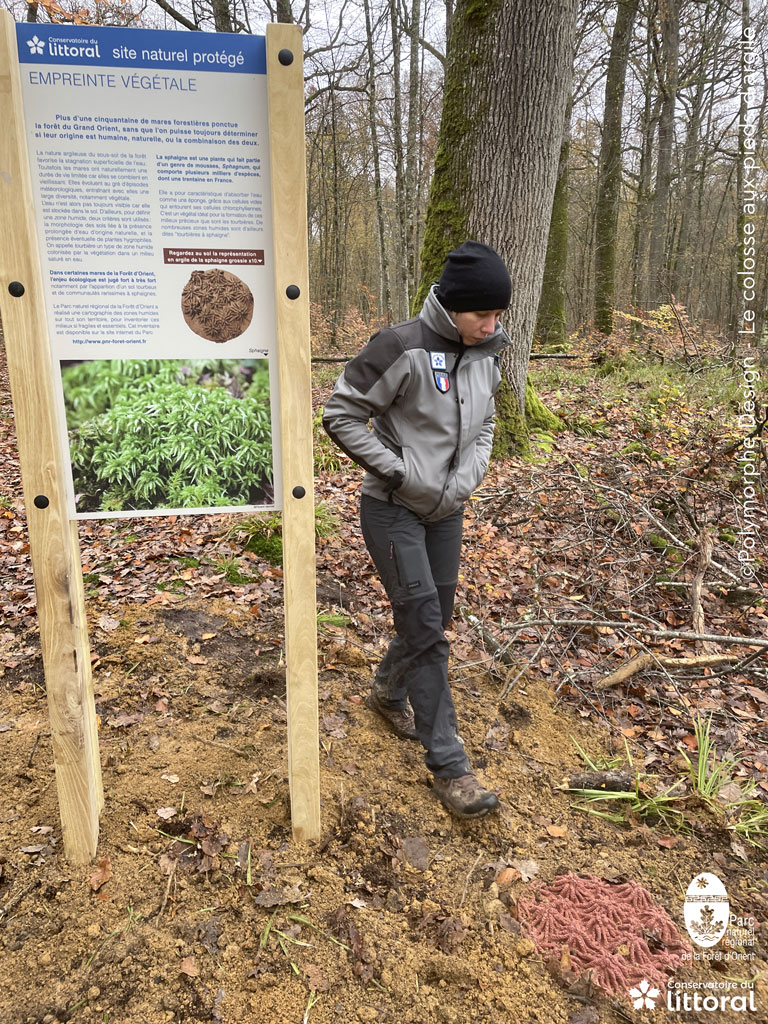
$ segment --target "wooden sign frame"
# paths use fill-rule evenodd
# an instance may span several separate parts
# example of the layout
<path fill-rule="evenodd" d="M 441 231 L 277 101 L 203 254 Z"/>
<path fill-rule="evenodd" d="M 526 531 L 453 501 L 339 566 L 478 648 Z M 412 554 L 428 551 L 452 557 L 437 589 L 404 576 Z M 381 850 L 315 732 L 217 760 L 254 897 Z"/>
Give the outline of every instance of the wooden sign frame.
<path fill-rule="evenodd" d="M 104 800 L 77 523 L 69 520 L 64 467 L 55 414 L 52 364 L 24 120 L 15 21 L 5 12 L 0 12 L 0 241 L 0 298 L 34 576 L 65 857 L 75 863 L 85 863 L 95 855 Z M 266 33 L 278 365 L 282 438 L 284 585 L 288 715 L 288 760 L 293 834 L 298 841 L 318 838 L 320 830 L 313 472 L 303 87 L 302 34 L 298 25 L 268 25 Z"/>

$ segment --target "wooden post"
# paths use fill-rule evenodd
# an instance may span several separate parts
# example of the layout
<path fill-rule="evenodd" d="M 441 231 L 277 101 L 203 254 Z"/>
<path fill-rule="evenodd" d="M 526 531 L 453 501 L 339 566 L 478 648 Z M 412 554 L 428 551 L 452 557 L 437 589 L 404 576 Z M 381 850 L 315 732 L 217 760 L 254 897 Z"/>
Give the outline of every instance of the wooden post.
<path fill-rule="evenodd" d="M 302 31 L 298 25 L 269 24 L 266 31 L 266 44 L 278 363 L 279 371 L 283 493 L 284 596 L 287 673 L 288 753 L 293 836 L 300 841 L 320 837 L 314 498 L 310 356 Z"/>
<path fill-rule="evenodd" d="M 74 863 L 86 863 L 96 852 L 103 795 L 77 525 L 68 519 L 63 459 L 55 419 L 52 367 L 23 115 L 15 24 L 7 11 L 0 12 L 0 262 L 0 300 L 19 449 L 47 693 L 65 856 Z"/>

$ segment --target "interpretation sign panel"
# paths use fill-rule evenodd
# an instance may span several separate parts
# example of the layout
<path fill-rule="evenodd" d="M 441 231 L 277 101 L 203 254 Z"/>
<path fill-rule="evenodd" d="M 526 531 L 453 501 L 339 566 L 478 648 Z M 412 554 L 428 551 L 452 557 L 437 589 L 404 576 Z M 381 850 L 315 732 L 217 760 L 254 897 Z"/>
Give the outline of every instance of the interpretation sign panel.
<path fill-rule="evenodd" d="M 20 24 L 16 26 L 25 122 L 62 442 L 71 471 L 68 498 L 72 518 L 279 508 L 282 504 L 265 41 L 263 37 L 78 26 Z"/>

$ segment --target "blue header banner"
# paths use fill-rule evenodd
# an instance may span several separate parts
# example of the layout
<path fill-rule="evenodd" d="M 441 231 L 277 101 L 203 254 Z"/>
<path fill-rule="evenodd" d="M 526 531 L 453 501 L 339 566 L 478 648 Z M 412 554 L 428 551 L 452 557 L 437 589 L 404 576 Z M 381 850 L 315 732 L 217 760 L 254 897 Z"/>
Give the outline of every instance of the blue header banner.
<path fill-rule="evenodd" d="M 266 74 L 266 56 L 265 37 L 251 35 L 119 28 L 115 27 L 48 25 L 20 22 L 16 25 L 19 61 L 23 64 L 66 65 L 77 67 L 105 67 L 227 72 L 258 74 Z"/>

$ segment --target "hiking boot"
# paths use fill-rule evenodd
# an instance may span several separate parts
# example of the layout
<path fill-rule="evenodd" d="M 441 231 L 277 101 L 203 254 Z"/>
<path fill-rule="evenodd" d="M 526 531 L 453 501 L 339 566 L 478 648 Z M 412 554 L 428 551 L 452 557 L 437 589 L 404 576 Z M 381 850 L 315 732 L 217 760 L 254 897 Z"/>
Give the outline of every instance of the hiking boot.
<path fill-rule="evenodd" d="M 457 778 L 448 779 L 435 776 L 433 780 L 433 787 L 436 794 L 443 804 L 453 813 L 462 818 L 472 818 L 481 816 L 499 807 L 499 801 L 496 795 L 482 786 L 474 774 L 470 772 Z"/>
<path fill-rule="evenodd" d="M 415 720 L 413 711 L 409 706 L 404 710 L 394 710 L 387 708 L 382 702 L 373 688 L 365 699 L 365 705 L 384 719 L 392 731 L 399 737 L 411 740 L 418 741 L 418 737 L 415 727 Z"/>

